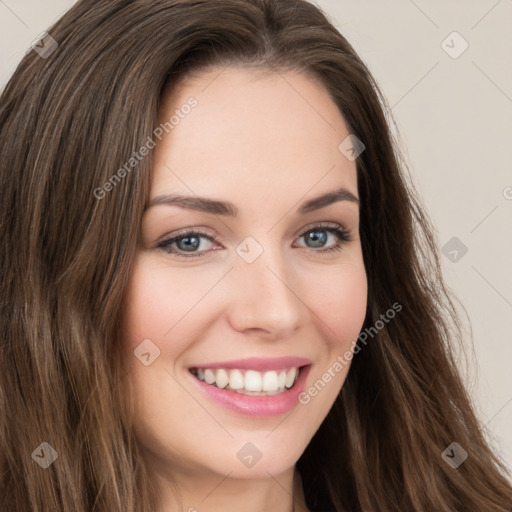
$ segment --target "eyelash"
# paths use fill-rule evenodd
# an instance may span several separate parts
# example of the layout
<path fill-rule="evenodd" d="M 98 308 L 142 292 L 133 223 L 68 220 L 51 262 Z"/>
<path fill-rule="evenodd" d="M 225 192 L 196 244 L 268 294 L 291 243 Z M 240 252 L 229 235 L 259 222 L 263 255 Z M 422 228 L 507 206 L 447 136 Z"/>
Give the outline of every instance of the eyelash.
<path fill-rule="evenodd" d="M 311 232 L 318 231 L 325 231 L 335 235 L 337 237 L 337 241 L 334 246 L 323 249 L 306 248 L 318 253 L 327 253 L 341 250 L 345 242 L 351 242 L 350 231 L 338 225 L 331 225 L 319 224 L 302 232 L 299 237 L 300 238 Z M 190 257 L 201 257 L 210 251 L 193 252 L 188 254 L 174 250 L 170 250 L 170 246 L 174 243 L 186 238 L 191 237 L 205 238 L 214 243 L 218 243 L 215 238 L 203 232 L 190 230 L 182 232 L 168 239 L 161 241 L 156 247 L 164 250 L 170 254 L 174 254 L 179 257 L 189 258 Z"/>

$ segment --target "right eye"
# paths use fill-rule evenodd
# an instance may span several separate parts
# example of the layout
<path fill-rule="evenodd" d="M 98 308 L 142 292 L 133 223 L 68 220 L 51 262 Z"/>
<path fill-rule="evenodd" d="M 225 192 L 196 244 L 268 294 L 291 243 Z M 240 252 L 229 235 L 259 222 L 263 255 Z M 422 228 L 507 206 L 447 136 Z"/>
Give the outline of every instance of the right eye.
<path fill-rule="evenodd" d="M 174 254 L 180 257 L 193 257 L 202 256 L 209 250 L 204 248 L 206 244 L 215 242 L 214 238 L 204 233 L 193 231 L 187 231 L 176 235 L 161 242 L 156 246 L 161 249 L 162 249 L 171 254 Z"/>

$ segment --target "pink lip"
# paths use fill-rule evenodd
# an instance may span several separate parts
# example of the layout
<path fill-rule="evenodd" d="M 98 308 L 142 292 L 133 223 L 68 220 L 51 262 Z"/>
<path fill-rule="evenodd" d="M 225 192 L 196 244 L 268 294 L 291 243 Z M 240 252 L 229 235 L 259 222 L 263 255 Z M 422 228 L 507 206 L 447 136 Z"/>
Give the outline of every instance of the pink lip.
<path fill-rule="evenodd" d="M 299 375 L 293 387 L 281 393 L 270 396 L 254 396 L 244 395 L 236 392 L 218 388 L 214 386 L 201 381 L 191 374 L 190 376 L 198 387 L 202 391 L 210 398 L 227 408 L 239 414 L 255 417 L 264 417 L 273 416 L 285 413 L 294 408 L 299 402 L 298 398 L 305 388 L 305 384 L 311 365 L 309 364 L 300 369 Z M 242 361 L 247 365 L 247 361 L 251 361 L 256 365 L 255 361 L 265 361 L 265 369 L 269 369 L 268 362 L 272 361 L 276 364 L 275 368 L 301 366 L 298 362 L 299 358 L 282 358 L 282 360 L 259 360 L 254 359 L 231 362 L 229 363 L 237 363 L 231 368 L 239 368 Z M 219 367 L 226 368 L 225 363 L 221 363 Z M 206 368 L 213 368 L 211 365 Z"/>
<path fill-rule="evenodd" d="M 228 369 L 246 369 L 258 371 L 262 371 L 284 369 L 294 367 L 299 367 L 309 365 L 312 361 L 306 358 L 298 357 L 261 358 L 254 357 L 237 360 L 233 360 L 220 362 L 214 362 L 202 365 L 193 366 L 190 368 L 213 369 L 217 369 L 221 368 Z"/>

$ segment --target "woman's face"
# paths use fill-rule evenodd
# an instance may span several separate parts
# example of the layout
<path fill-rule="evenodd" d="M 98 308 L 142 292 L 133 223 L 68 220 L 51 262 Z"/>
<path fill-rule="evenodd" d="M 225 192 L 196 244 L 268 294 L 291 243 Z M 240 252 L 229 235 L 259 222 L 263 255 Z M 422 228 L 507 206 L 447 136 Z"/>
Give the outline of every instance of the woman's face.
<path fill-rule="evenodd" d="M 292 468 L 329 411 L 348 373 L 350 351 L 365 319 L 367 284 L 359 236 L 359 215 L 356 164 L 339 147 L 349 134 L 342 116 L 325 90 L 313 80 L 296 72 L 266 73 L 233 67 L 204 72 L 188 78 L 163 101 L 160 119 L 163 124 L 173 118 L 154 150 L 151 202 L 143 217 L 141 242 L 126 298 L 126 340 L 136 404 L 136 433 L 156 469 L 178 480 L 186 475 L 230 475 L 234 478 L 266 478 Z"/>

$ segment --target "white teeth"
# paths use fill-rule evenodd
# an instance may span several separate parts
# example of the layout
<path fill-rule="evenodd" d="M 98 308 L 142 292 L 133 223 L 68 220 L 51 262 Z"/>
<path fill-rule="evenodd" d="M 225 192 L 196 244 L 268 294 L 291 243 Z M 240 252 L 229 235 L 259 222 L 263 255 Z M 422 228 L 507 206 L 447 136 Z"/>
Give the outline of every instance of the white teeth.
<path fill-rule="evenodd" d="M 297 369 L 296 368 L 292 368 L 287 372 L 286 377 L 286 379 L 285 384 L 287 388 L 291 388 L 294 384 L 297 373 Z"/>
<path fill-rule="evenodd" d="M 217 369 L 215 381 L 217 387 L 222 388 L 220 389 L 225 388 L 227 384 L 228 384 L 230 379 L 225 369 L 219 369 L 218 371 Z"/>
<path fill-rule="evenodd" d="M 215 382 L 215 374 L 212 370 L 208 369 L 207 368 L 204 372 L 205 383 L 212 384 Z"/>
<path fill-rule="evenodd" d="M 286 376 L 286 370 L 285 372 L 284 370 L 280 372 L 278 378 L 278 387 L 279 389 L 283 389 L 285 388 Z"/>
<path fill-rule="evenodd" d="M 247 391 L 262 391 L 262 377 L 261 373 L 253 370 L 248 370 L 245 375 L 245 386 L 244 386 Z"/>
<path fill-rule="evenodd" d="M 265 372 L 263 379 L 262 390 L 265 391 L 277 391 L 279 386 L 278 385 L 278 379 L 277 372 L 273 371 L 267 371 L 269 372 Z"/>
<path fill-rule="evenodd" d="M 229 387 L 235 390 L 244 388 L 245 383 L 244 382 L 244 378 L 242 374 L 239 370 L 232 370 L 230 373 L 229 383 Z"/>
<path fill-rule="evenodd" d="M 231 370 L 221 369 L 197 369 L 195 374 L 198 379 L 221 389 L 227 388 L 231 390 L 243 393 L 259 395 L 274 394 L 280 393 L 293 386 L 299 373 L 298 368 L 293 367 L 286 370 L 260 372 L 252 370 L 243 371 L 238 369 Z"/>

